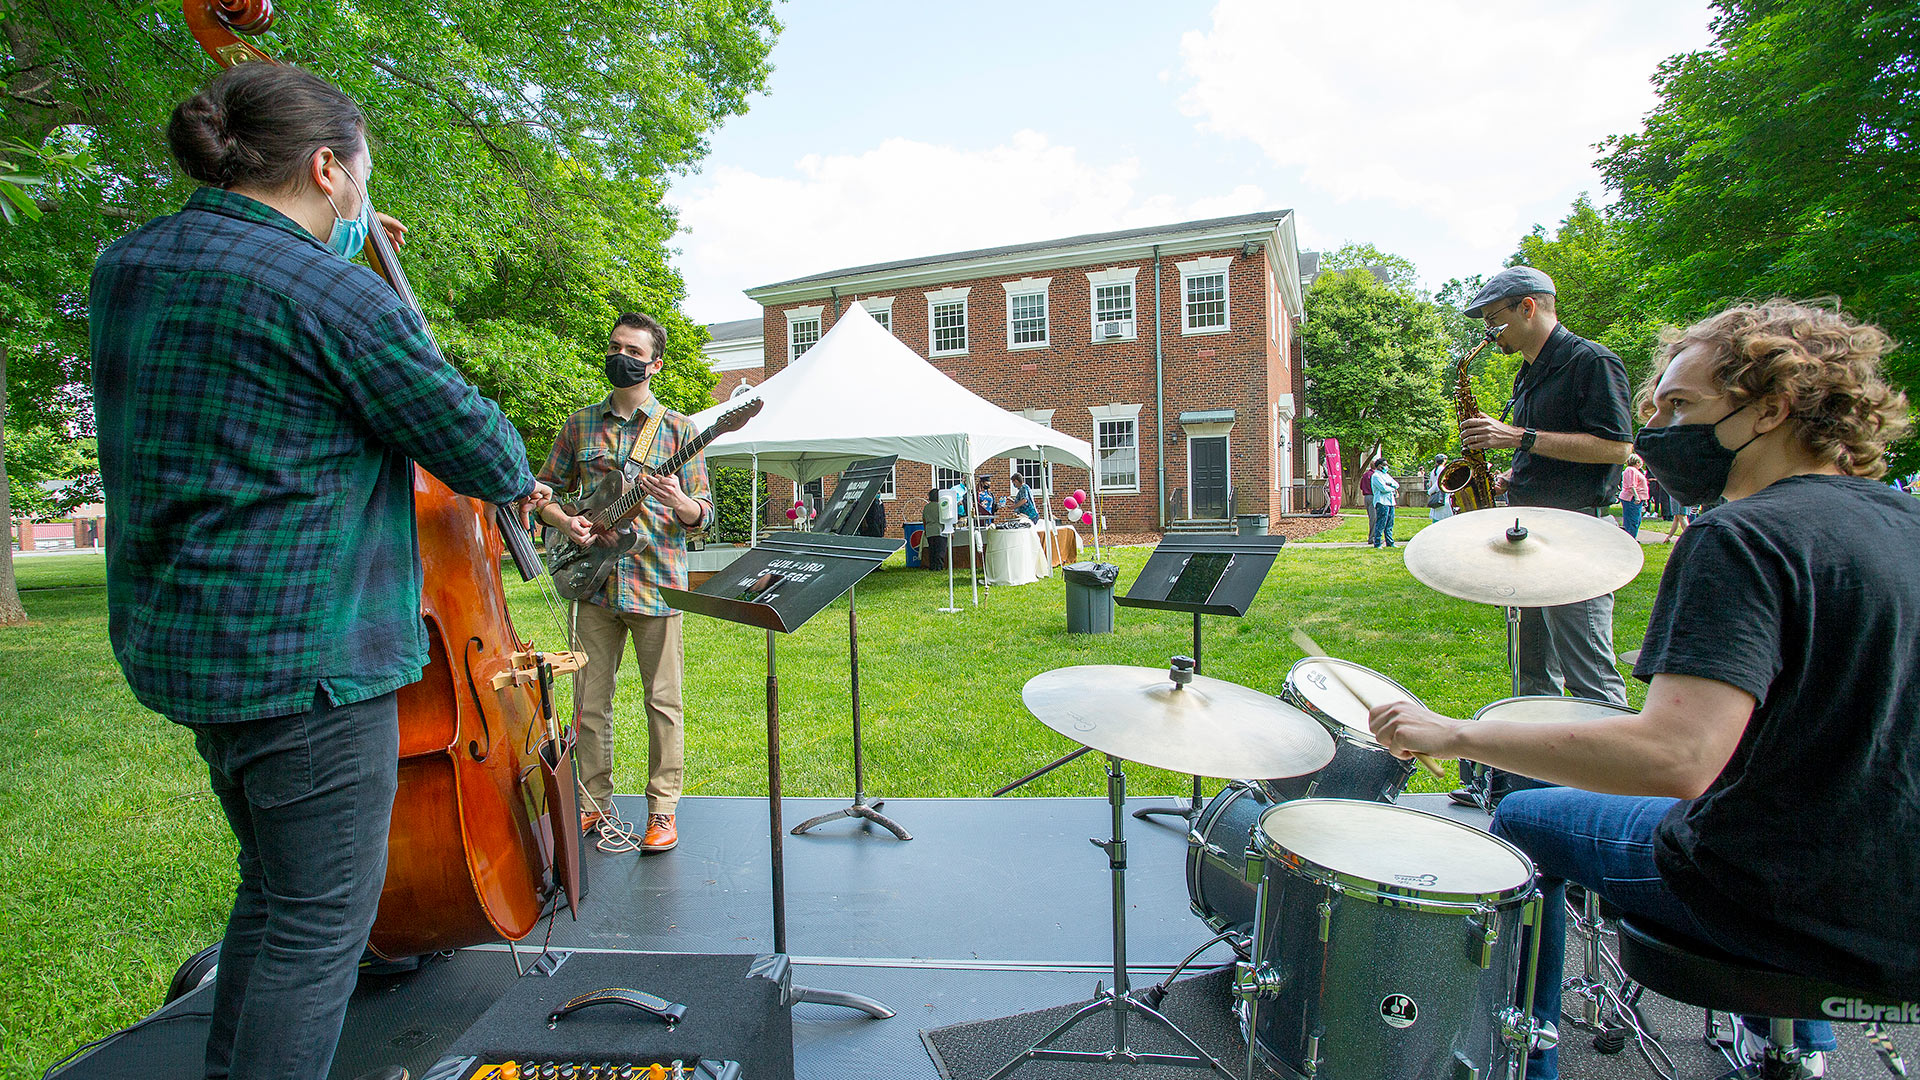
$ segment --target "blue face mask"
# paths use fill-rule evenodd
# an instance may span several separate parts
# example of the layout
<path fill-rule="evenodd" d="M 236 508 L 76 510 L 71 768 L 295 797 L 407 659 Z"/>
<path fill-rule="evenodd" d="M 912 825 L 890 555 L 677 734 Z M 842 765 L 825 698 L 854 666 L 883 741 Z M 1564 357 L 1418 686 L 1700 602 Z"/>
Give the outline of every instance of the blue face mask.
<path fill-rule="evenodd" d="M 330 251 L 344 259 L 351 260 L 361 252 L 369 234 L 371 212 L 369 203 L 362 189 L 362 208 L 360 216 L 351 219 L 339 216 L 339 210 L 330 195 L 326 197 L 334 209 L 336 217 L 326 245 Z M 359 182 L 353 179 L 351 170 L 343 169 L 359 190 Z"/>

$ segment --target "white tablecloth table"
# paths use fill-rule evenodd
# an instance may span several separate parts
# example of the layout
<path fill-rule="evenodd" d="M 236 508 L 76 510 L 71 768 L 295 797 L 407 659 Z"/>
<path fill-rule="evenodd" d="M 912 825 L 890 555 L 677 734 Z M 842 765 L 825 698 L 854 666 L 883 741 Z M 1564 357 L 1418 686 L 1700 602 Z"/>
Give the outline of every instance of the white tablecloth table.
<path fill-rule="evenodd" d="M 986 585 L 1027 585 L 1051 574 L 1051 565 L 1037 529 L 1026 528 L 981 530 L 984 541 L 983 565 Z"/>

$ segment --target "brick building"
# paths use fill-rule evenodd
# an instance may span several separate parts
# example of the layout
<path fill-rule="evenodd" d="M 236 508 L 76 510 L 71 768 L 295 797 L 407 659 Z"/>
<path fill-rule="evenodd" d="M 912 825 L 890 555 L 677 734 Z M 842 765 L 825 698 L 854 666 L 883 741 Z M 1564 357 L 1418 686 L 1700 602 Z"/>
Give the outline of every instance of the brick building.
<path fill-rule="evenodd" d="M 1309 463 L 1297 431 L 1301 277 L 1293 214 L 1283 210 L 902 260 L 821 273 L 746 290 L 763 308 L 763 319 L 716 324 L 706 352 L 722 378 L 716 399 L 772 376 L 826 333 L 849 304 L 859 303 L 902 341 L 967 388 L 998 405 L 1092 443 L 1100 460 L 1099 507 L 1111 532 L 1158 532 L 1181 523 L 1226 522 L 1236 514 L 1278 515 L 1303 510 Z M 890 529 L 918 516 L 921 495 L 956 478 L 904 460 L 896 469 L 895 489 L 904 495 L 889 509 Z M 983 465 L 1000 493 L 1012 466 L 1040 481 L 1041 466 L 1008 459 Z M 1060 467 L 1052 475 L 1055 495 L 1094 484 L 1086 472 Z M 792 489 L 777 477 L 771 488 L 777 505 Z"/>

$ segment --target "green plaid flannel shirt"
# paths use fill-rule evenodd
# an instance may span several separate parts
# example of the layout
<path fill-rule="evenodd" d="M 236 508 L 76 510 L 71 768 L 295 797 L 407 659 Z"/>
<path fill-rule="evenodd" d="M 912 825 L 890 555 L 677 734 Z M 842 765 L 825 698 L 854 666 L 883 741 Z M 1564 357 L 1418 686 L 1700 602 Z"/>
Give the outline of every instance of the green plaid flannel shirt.
<path fill-rule="evenodd" d="M 338 705 L 375 697 L 418 679 L 427 658 L 410 462 L 416 461 L 456 491 L 496 503 L 517 499 L 533 488 L 524 445 L 506 418 L 439 355 L 418 315 L 370 270 L 337 258 L 293 221 L 261 203 L 226 191 L 203 187 L 178 214 L 156 220 L 110 247 L 94 266 L 89 309 L 94 409 L 107 508 L 109 632 L 115 654 L 141 703 L 179 723 L 241 721 L 306 711 L 320 688 Z"/>
<path fill-rule="evenodd" d="M 633 552 L 620 558 L 603 589 L 588 600 L 620 611 L 651 615 L 672 614 L 657 589 L 662 585 L 683 589 L 687 588 L 686 534 L 710 524 L 714 513 L 704 456 L 697 456 L 679 470 L 682 489 L 702 506 L 702 518 L 695 526 L 683 526 L 671 512 L 649 497 L 632 523 L 641 537 Z M 624 464 L 645 421 L 662 405 L 650 395 L 633 417 L 624 421 L 614 412 L 611 395 L 571 415 L 561 429 L 539 477 L 559 495 L 584 490 Z M 661 464 L 700 434 L 690 418 L 669 409 L 644 460 L 649 467 Z"/>

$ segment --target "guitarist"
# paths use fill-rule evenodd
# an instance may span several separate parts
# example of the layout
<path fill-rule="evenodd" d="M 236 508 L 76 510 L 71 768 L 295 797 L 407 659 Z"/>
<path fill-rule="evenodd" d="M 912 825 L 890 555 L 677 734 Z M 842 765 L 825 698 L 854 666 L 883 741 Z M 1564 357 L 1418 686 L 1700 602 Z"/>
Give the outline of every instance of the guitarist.
<path fill-rule="evenodd" d="M 640 539 L 618 562 L 601 591 L 572 605 L 574 645 L 593 660 L 574 680 L 578 762 L 588 801 L 580 818 L 583 831 L 613 823 L 611 704 L 625 643 L 630 634 L 644 687 L 649 740 L 648 815 L 641 851 L 664 852 L 677 845 L 675 812 L 682 785 L 684 752 L 681 617 L 661 600 L 659 586 L 687 587 L 686 536 L 710 524 L 714 511 L 704 459 L 695 457 L 675 475 L 651 475 L 638 467 L 663 462 L 699 434 L 690 418 L 668 409 L 651 393 L 650 380 L 664 364 L 666 333 L 658 322 L 644 313 L 620 314 L 611 332 L 605 373 L 613 388 L 607 397 L 571 415 L 561 429 L 539 478 L 557 491 L 586 490 L 624 468 L 647 497 L 629 526 Z M 615 543 L 611 534 L 596 535 L 592 522 L 552 502 L 540 508 L 541 521 L 567 532 L 577 542 Z M 663 414 L 650 444 L 636 455 L 636 445 L 653 416 Z"/>

